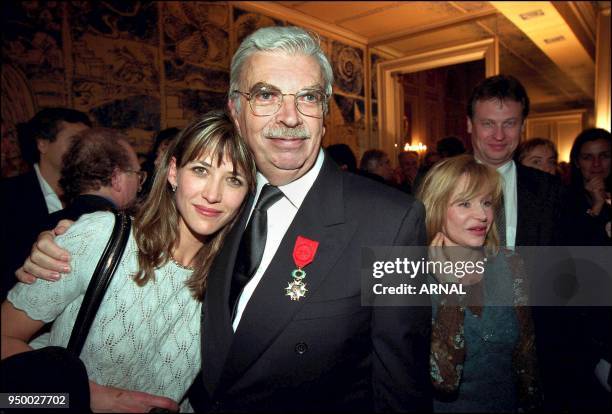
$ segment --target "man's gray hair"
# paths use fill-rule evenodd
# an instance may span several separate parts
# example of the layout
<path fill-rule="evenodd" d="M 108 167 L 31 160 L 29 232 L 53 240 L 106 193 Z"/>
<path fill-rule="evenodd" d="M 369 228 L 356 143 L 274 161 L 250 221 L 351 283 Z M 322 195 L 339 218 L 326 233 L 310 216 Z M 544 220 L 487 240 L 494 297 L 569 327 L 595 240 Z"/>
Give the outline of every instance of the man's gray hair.
<path fill-rule="evenodd" d="M 292 55 L 300 54 L 314 57 L 319 64 L 324 82 L 325 93 L 331 98 L 333 81 L 333 71 L 330 63 L 321 48 L 319 38 L 316 33 L 310 33 L 299 27 L 292 26 L 286 27 L 273 26 L 260 29 L 248 36 L 241 44 L 233 56 L 231 64 L 229 99 L 236 99 L 239 95 L 232 92 L 240 89 L 240 83 L 244 64 L 252 54 L 259 52 L 280 52 Z M 235 100 L 235 104 L 239 110 L 239 100 Z"/>

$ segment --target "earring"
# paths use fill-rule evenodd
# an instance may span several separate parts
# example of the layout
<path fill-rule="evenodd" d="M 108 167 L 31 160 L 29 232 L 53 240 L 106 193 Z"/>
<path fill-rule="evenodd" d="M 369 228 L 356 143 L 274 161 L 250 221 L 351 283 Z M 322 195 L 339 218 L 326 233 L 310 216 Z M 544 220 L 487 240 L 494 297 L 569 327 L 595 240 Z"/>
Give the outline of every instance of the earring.
<path fill-rule="evenodd" d="M 172 191 L 172 192 L 176 192 L 177 188 L 177 185 L 171 185 Z"/>

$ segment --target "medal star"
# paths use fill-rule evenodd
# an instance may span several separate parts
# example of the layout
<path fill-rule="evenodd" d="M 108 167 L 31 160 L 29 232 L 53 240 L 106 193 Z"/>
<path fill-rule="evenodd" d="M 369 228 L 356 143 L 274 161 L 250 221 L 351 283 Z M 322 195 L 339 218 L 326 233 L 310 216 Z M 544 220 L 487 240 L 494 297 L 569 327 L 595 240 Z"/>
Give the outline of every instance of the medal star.
<path fill-rule="evenodd" d="M 305 297 L 306 292 L 308 291 L 305 284 L 299 281 L 294 281 L 287 284 L 289 285 L 285 288 L 286 290 L 286 296 L 289 296 L 293 300 L 298 301 L 301 297 Z"/>

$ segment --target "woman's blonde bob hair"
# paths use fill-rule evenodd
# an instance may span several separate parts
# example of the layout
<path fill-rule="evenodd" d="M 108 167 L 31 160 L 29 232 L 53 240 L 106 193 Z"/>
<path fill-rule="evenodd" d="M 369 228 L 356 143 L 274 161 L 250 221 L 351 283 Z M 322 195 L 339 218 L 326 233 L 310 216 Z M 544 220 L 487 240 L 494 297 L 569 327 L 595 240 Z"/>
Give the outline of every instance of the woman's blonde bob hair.
<path fill-rule="evenodd" d="M 198 159 L 202 156 L 209 156 L 220 165 L 224 160 L 233 164 L 234 174 L 244 177 L 251 193 L 255 186 L 255 165 L 251 154 L 245 142 L 240 136 L 228 114 L 222 111 L 212 111 L 197 118 L 187 126 L 172 140 L 156 172 L 150 193 L 142 204 L 134 221 L 134 235 L 139 250 L 138 255 L 139 271 L 133 276 L 136 283 L 142 286 L 154 277 L 154 271 L 168 262 L 179 237 L 179 213 L 176 206 L 175 195 L 167 179 L 171 161 L 175 159 L 177 169 L 184 167 L 187 163 Z M 202 300 L 206 286 L 206 278 L 212 262 L 221 247 L 226 236 L 240 214 L 240 210 L 229 223 L 214 234 L 208 236 L 193 262 L 194 272 L 186 283 L 195 298 Z"/>
<path fill-rule="evenodd" d="M 426 211 L 426 223 L 428 242 L 429 244 L 437 233 L 441 232 L 446 221 L 448 207 L 457 200 L 469 200 L 481 194 L 488 194 L 492 196 L 494 211 L 499 208 L 502 198 L 502 187 L 501 178 L 495 170 L 483 164 L 477 162 L 472 155 L 460 155 L 443 160 L 436 164 L 426 175 L 418 192 L 417 197 L 424 203 Z M 484 246 L 488 249 L 497 249 L 499 237 L 495 226 L 493 222 L 486 237 Z M 464 190 L 452 201 L 451 198 L 459 180 L 464 174 L 468 179 L 467 184 Z"/>

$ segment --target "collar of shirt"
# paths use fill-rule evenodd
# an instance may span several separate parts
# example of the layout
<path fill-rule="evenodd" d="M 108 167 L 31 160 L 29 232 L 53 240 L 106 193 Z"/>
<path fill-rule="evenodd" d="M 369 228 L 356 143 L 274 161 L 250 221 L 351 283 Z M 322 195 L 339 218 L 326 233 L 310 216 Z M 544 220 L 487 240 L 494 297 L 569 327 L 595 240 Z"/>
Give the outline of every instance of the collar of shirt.
<path fill-rule="evenodd" d="M 34 163 L 34 169 L 42 191 L 49 214 L 61 210 L 63 207 L 60 200 L 58 196 L 42 175 L 39 167 L 38 163 Z"/>
<path fill-rule="evenodd" d="M 505 178 L 511 174 L 515 173 L 516 168 L 515 164 L 513 160 L 510 160 L 501 166 L 496 169 L 500 175 Z"/>
<path fill-rule="evenodd" d="M 314 183 L 322 167 L 324 159 L 324 153 L 321 148 L 313 166 L 306 174 L 290 183 L 279 187 L 286 199 L 292 204 L 295 209 L 299 209 L 308 192 Z M 268 180 L 259 172 L 257 172 L 256 180 L 257 184 L 256 201 L 264 185 L 268 183 Z"/>

